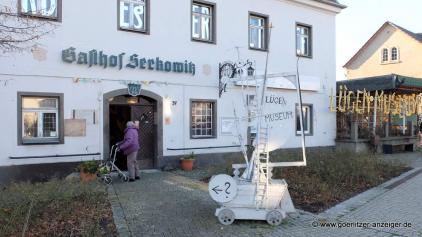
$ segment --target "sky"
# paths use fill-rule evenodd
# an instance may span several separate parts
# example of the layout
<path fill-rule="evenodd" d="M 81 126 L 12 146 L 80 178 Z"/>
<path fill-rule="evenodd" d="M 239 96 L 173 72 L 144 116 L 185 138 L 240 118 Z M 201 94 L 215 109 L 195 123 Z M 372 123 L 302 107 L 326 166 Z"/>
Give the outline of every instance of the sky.
<path fill-rule="evenodd" d="M 342 4 L 349 6 L 341 12 L 337 17 L 337 80 L 343 80 L 345 79 L 343 66 L 387 20 L 416 33 L 422 33 L 422 0 L 337 0 Z"/>

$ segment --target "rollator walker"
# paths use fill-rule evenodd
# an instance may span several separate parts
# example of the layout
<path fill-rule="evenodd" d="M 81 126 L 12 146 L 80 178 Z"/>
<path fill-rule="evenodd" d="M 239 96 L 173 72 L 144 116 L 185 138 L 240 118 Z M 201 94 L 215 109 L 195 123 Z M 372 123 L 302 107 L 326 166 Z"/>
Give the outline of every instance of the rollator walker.
<path fill-rule="evenodd" d="M 111 147 L 111 148 L 109 156 L 109 159 L 100 165 L 100 171 L 103 171 L 101 175 L 102 180 L 107 184 L 111 184 L 113 180 L 112 179 L 112 173 L 117 173 L 119 178 L 124 182 L 128 182 L 129 178 L 126 174 L 126 173 L 119 169 L 115 163 L 116 161 L 117 154 L 120 150 L 117 144 L 116 144 Z"/>

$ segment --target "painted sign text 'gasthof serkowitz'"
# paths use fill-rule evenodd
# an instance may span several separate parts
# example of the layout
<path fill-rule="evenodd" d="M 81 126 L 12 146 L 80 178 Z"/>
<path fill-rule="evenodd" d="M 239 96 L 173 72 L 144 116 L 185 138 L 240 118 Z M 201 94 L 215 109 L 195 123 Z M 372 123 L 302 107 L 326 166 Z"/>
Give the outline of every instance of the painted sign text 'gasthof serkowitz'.
<path fill-rule="evenodd" d="M 182 73 L 195 75 L 195 64 L 186 60 L 179 62 L 175 62 L 163 60 L 159 57 L 149 58 L 142 57 L 137 54 L 132 54 L 128 57 L 126 57 L 126 53 L 121 53 L 117 55 L 106 54 L 104 51 L 94 49 L 87 52 L 76 52 L 76 48 L 70 46 L 70 48 L 62 50 L 62 60 L 67 63 L 75 63 L 81 65 L 85 65 L 89 67 L 98 66 L 105 68 L 118 68 L 120 71 L 122 68 L 135 69 L 148 70 L 152 71 Z"/>

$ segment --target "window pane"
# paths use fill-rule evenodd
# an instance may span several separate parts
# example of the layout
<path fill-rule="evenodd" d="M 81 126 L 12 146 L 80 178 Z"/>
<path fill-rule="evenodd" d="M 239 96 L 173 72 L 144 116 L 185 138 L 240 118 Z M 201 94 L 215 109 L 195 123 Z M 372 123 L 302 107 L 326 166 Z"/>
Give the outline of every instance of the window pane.
<path fill-rule="evenodd" d="M 308 121 L 309 115 L 309 107 L 303 107 L 303 119 L 304 125 L 303 125 L 305 133 L 306 132 L 308 132 L 308 128 L 309 124 L 308 125 L 309 119 Z"/>
<path fill-rule="evenodd" d="M 145 19 L 145 6 L 141 5 L 136 5 L 135 3 L 133 10 L 134 17 L 133 22 L 134 22 L 133 24 L 134 28 L 138 30 L 142 30 L 145 29 L 145 23 L 144 25 Z"/>
<path fill-rule="evenodd" d="M 130 4 L 129 3 L 121 2 L 120 3 L 120 27 L 125 28 L 129 28 L 130 26 L 129 14 L 129 10 Z"/>
<path fill-rule="evenodd" d="M 307 31 L 309 31 L 307 27 L 304 27 L 302 28 L 303 30 L 302 34 L 307 35 L 309 35 L 309 32 Z"/>
<path fill-rule="evenodd" d="M 208 41 L 212 40 L 212 7 L 205 6 L 197 4 L 192 6 L 192 37 L 197 39 L 206 40 Z"/>
<path fill-rule="evenodd" d="M 258 32 L 258 47 L 262 49 L 264 48 L 264 40 L 265 34 L 264 29 L 260 29 Z"/>
<path fill-rule="evenodd" d="M 210 35 L 211 21 L 209 17 L 202 17 L 202 23 L 201 27 L 202 31 L 202 36 L 201 38 L 206 40 L 210 40 Z"/>
<path fill-rule="evenodd" d="M 42 109 L 40 108 L 49 109 L 54 109 L 58 108 L 58 103 L 57 105 L 58 99 L 54 98 L 47 98 L 27 97 L 23 97 L 22 102 L 22 107 L 26 109 Z"/>
<path fill-rule="evenodd" d="M 392 60 L 394 61 L 397 60 L 397 48 L 392 48 L 391 59 Z"/>
<path fill-rule="evenodd" d="M 388 49 L 383 49 L 383 61 L 388 61 Z"/>
<path fill-rule="evenodd" d="M 259 26 L 264 27 L 265 25 L 265 19 L 263 18 L 259 18 L 259 23 L 258 21 L 259 25 Z"/>
<path fill-rule="evenodd" d="M 310 28 L 305 26 L 297 26 L 296 29 L 296 37 L 297 53 L 298 55 L 309 56 L 311 55 L 311 51 L 310 32 Z"/>
<path fill-rule="evenodd" d="M 250 31 L 250 47 L 257 48 L 259 48 L 258 40 L 259 34 L 259 30 L 255 28 L 251 28 Z"/>
<path fill-rule="evenodd" d="M 213 136 L 213 112 L 212 112 L 214 105 L 212 102 L 192 102 L 192 136 L 195 137 L 208 137 Z"/>
<path fill-rule="evenodd" d="M 192 5 L 192 11 L 198 13 L 202 12 L 201 11 L 201 7 L 197 5 Z"/>
<path fill-rule="evenodd" d="M 120 0 L 119 22 L 119 26 L 122 28 L 135 30 L 138 31 L 145 31 L 146 29 L 146 8 L 145 1 L 143 0 Z"/>
<path fill-rule="evenodd" d="M 305 134 L 309 134 L 311 130 L 311 122 L 312 124 L 311 117 L 311 107 L 309 106 L 302 106 L 303 116 L 303 125 Z M 298 105 L 296 108 L 296 130 L 297 132 L 301 132 L 300 115 L 300 108 Z"/>
<path fill-rule="evenodd" d="M 249 42 L 251 48 L 265 49 L 265 18 L 256 17 L 254 16 L 250 16 L 249 20 L 250 24 L 249 29 L 249 33 L 250 37 Z"/>
<path fill-rule="evenodd" d="M 34 112 L 24 112 L 23 115 L 23 137 L 26 138 L 31 138 L 38 137 L 38 113 Z"/>
<path fill-rule="evenodd" d="M 57 17 L 57 0 L 21 0 L 21 11 L 28 14 L 35 15 L 50 17 Z"/>
<path fill-rule="evenodd" d="M 256 16 L 251 16 L 250 19 L 250 24 L 251 26 L 262 27 L 264 26 L 265 19 L 264 18 L 254 17 Z"/>
<path fill-rule="evenodd" d="M 202 6 L 201 11 L 202 14 L 210 15 L 210 13 L 211 11 L 209 7 L 206 7 Z"/>
<path fill-rule="evenodd" d="M 308 55 L 308 38 L 304 37 L 300 38 L 302 39 L 301 53 L 304 55 Z"/>
<path fill-rule="evenodd" d="M 54 113 L 43 113 L 43 137 L 57 137 L 56 123 L 57 121 L 56 114 Z"/>
<path fill-rule="evenodd" d="M 197 38 L 201 37 L 200 36 L 200 19 L 197 15 L 193 15 L 192 18 L 192 29 L 193 27 L 192 33 L 192 37 Z"/>
<path fill-rule="evenodd" d="M 41 0 L 41 8 L 40 6 L 41 15 L 46 16 L 53 17 L 57 17 L 57 0 Z"/>
<path fill-rule="evenodd" d="M 24 13 L 36 14 L 37 10 L 36 4 L 37 0 L 21 0 L 21 11 Z"/>

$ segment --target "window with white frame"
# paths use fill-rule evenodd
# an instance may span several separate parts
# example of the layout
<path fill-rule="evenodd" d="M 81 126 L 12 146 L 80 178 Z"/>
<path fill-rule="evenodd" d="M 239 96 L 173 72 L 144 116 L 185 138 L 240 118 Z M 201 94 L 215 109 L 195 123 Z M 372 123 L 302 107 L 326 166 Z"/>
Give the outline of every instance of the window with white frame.
<path fill-rule="evenodd" d="M 211 101 L 191 101 L 191 138 L 212 138 L 216 137 L 216 115 L 215 102 Z"/>
<path fill-rule="evenodd" d="M 27 15 L 44 18 L 49 18 L 58 20 L 60 18 L 61 10 L 61 0 L 20 0 L 19 5 L 19 10 L 21 14 Z"/>
<path fill-rule="evenodd" d="M 203 41 L 214 42 L 215 41 L 214 34 L 215 30 L 214 27 L 214 18 L 215 6 L 210 4 L 206 4 L 199 2 L 194 1 L 192 4 L 192 30 L 191 28 L 192 35 L 192 39 L 197 40 Z"/>
<path fill-rule="evenodd" d="M 297 23 L 296 28 L 296 50 L 297 56 L 312 57 L 312 30 L 311 26 L 302 25 Z"/>
<path fill-rule="evenodd" d="M 59 97 L 26 96 L 21 96 L 21 109 L 22 135 L 22 143 L 32 143 L 55 142 L 59 142 L 60 136 L 61 136 L 59 126 Z"/>
<path fill-rule="evenodd" d="M 386 48 L 385 47 L 382 51 L 382 61 L 383 63 L 388 62 L 389 58 L 389 50 Z"/>
<path fill-rule="evenodd" d="M 261 15 L 250 14 L 249 17 L 249 46 L 251 49 L 255 49 L 266 50 L 267 44 L 267 32 L 266 28 L 268 19 L 268 17 L 260 16 Z"/>
<path fill-rule="evenodd" d="M 148 0 L 119 0 L 119 28 L 125 30 L 129 30 L 144 33 L 148 33 L 148 27 L 147 22 L 148 18 Z"/>
<path fill-rule="evenodd" d="M 312 125 L 313 109 L 312 110 L 313 106 L 311 105 L 304 105 L 302 106 L 303 118 L 303 122 L 304 134 L 307 135 L 312 135 L 313 131 Z M 300 106 L 298 105 L 296 105 L 296 135 L 301 135 L 300 112 Z"/>
<path fill-rule="evenodd" d="M 398 51 L 397 47 L 393 47 L 391 50 L 391 61 L 398 61 Z"/>

